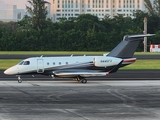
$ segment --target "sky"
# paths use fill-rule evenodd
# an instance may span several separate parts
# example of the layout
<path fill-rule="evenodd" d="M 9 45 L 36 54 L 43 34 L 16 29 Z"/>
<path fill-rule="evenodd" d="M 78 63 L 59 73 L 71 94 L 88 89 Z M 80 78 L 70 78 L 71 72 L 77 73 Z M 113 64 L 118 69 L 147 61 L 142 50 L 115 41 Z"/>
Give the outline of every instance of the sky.
<path fill-rule="evenodd" d="M 17 5 L 17 8 L 20 9 L 25 9 L 26 7 L 24 6 L 28 5 L 28 1 L 27 3 L 28 0 L 0 0 L 0 8 L 3 8 L 7 6 L 7 4 L 10 5 Z M 50 0 L 45 0 L 48 1 Z"/>

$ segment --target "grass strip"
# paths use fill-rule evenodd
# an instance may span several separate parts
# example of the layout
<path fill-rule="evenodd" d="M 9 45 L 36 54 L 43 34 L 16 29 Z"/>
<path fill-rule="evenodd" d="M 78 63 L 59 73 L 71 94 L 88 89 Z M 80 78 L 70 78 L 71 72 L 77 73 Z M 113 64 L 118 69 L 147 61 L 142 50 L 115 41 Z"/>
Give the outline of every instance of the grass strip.
<path fill-rule="evenodd" d="M 130 65 L 126 66 L 122 68 L 119 69 L 124 70 L 160 70 L 160 60 L 137 60 L 136 62 Z"/>
<path fill-rule="evenodd" d="M 0 70 L 4 70 L 14 65 L 18 64 L 21 60 L 19 59 L 0 59 Z"/>
<path fill-rule="evenodd" d="M 119 69 L 122 70 L 160 70 L 160 60 L 137 60 L 136 62 L 130 65 L 126 66 L 122 68 Z M 18 64 L 21 60 L 19 59 L 0 59 L 0 70 L 4 70 L 14 65 Z"/>
<path fill-rule="evenodd" d="M 55 55 L 73 55 L 71 54 L 78 55 L 85 55 L 83 54 L 87 55 L 87 54 L 91 55 L 94 54 L 92 55 L 97 54 L 101 55 L 108 52 L 95 52 L 81 51 L 2 51 L 1 50 L 0 55 L 29 55 L 27 54 L 34 55 L 48 55 L 46 54 Z"/>

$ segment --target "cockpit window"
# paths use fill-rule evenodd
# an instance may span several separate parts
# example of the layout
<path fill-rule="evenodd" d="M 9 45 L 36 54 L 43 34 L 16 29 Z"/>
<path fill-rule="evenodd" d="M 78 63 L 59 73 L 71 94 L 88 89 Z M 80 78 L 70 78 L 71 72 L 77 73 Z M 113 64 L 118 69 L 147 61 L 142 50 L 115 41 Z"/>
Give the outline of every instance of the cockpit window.
<path fill-rule="evenodd" d="M 24 61 L 24 64 L 22 65 L 29 65 L 30 63 L 30 61 Z"/>
<path fill-rule="evenodd" d="M 25 61 L 21 61 L 18 65 L 22 65 L 24 62 Z"/>

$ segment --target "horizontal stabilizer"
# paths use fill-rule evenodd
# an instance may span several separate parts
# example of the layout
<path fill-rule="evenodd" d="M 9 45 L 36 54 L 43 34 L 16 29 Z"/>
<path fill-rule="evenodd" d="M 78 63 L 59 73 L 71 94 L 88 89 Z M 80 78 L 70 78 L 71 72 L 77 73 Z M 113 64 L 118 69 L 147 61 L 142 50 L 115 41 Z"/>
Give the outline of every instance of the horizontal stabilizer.
<path fill-rule="evenodd" d="M 128 38 L 134 38 L 143 37 L 141 38 L 146 37 L 147 37 L 155 35 L 156 34 L 141 34 L 137 35 L 128 35 Z"/>

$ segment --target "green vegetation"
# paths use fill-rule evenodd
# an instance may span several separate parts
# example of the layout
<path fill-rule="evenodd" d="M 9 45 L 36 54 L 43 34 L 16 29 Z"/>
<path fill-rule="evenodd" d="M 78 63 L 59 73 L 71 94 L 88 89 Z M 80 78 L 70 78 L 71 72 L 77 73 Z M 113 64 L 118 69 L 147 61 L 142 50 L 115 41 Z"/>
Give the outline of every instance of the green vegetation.
<path fill-rule="evenodd" d="M 28 20 L 30 20 L 28 21 L 32 23 L 30 24 L 32 28 L 34 28 L 36 30 L 41 32 L 46 26 L 46 18 L 48 13 L 47 11 L 47 7 L 44 5 L 49 2 L 42 0 L 28 0 L 28 3 L 32 6 L 26 6 L 26 9 L 31 16 Z"/>
<path fill-rule="evenodd" d="M 160 70 L 160 60 L 137 60 L 136 62 L 130 65 L 126 66 L 122 68 L 119 69 L 124 70 Z M 21 60 L 11 59 L 10 60 L 8 59 L 9 60 L 4 59 L 3 61 L 1 58 L 0 63 L 0 70 L 3 70 L 8 68 L 14 65 L 19 63 Z"/>
<path fill-rule="evenodd" d="M 150 0 L 145 0 L 146 5 L 149 11 L 150 12 L 146 12 L 138 10 L 133 13 L 134 18 L 128 17 L 124 17 L 121 13 L 113 18 L 106 16 L 101 20 L 96 16 L 89 14 L 82 14 L 75 18 L 71 17 L 67 20 L 66 18 L 61 18 L 59 22 L 53 23 L 50 18 L 46 18 L 47 15 L 46 6 L 47 1 L 43 0 L 28 0 L 30 6 L 26 6 L 26 10 L 30 13 L 31 16 L 25 16 L 21 21 L 15 22 L 11 22 L 5 23 L 0 21 L 0 51 L 28 51 L 26 52 L 19 52 L 21 54 L 30 54 L 30 51 L 39 51 L 41 52 L 33 52 L 36 54 L 44 54 L 46 53 L 41 51 L 54 51 L 46 54 L 65 54 L 67 53 L 61 52 L 54 52 L 56 51 L 83 51 L 77 54 L 93 54 L 88 51 L 110 51 L 122 40 L 124 35 L 129 34 L 138 34 L 136 33 L 143 34 L 143 19 L 146 15 L 148 23 L 147 29 L 148 33 L 153 33 L 157 35 L 148 38 L 148 51 L 149 49 L 149 44 L 160 44 L 160 18 L 159 9 L 160 3 L 156 0 L 154 0 L 154 6 L 150 6 Z M 143 43 L 142 41 L 138 47 L 137 51 L 143 51 Z M 16 54 L 17 52 L 6 52 L 6 54 Z M 95 54 L 102 54 L 106 52 L 99 52 Z M 73 52 L 67 54 L 76 54 Z M 0 54 L 4 54 L 5 53 L 0 53 Z M 86 51 L 88 52 L 82 52 Z"/>
<path fill-rule="evenodd" d="M 105 51 L 101 51 L 97 52 L 93 51 L 0 51 L 0 55 L 73 55 L 71 54 L 76 55 L 101 55 L 109 53 L 110 52 Z M 156 52 L 158 53 L 145 52 L 147 53 L 141 52 L 135 52 L 135 55 L 160 55 L 160 53 Z"/>
<path fill-rule="evenodd" d="M 4 70 L 14 65 L 19 63 L 21 60 L 13 59 L 6 59 L 8 60 L 4 59 L 0 59 L 0 70 Z"/>
<path fill-rule="evenodd" d="M 0 21 L 0 51 L 109 51 L 113 49 L 120 41 L 122 41 L 124 35 L 129 34 L 143 34 L 143 19 L 146 15 L 148 23 L 147 29 L 148 27 L 148 33 L 152 33 L 157 34 L 152 37 L 148 37 L 148 51 L 149 49 L 149 44 L 159 44 L 160 34 L 160 16 L 155 14 L 154 15 L 141 11 L 134 11 L 134 18 L 129 17 L 125 17 L 121 15 L 114 16 L 114 18 L 110 18 L 106 16 L 101 20 L 96 16 L 89 14 L 81 14 L 76 18 L 64 19 L 66 18 L 61 18 L 60 22 L 53 23 L 50 19 L 46 19 L 46 15 L 45 0 L 30 0 L 31 6 L 27 9 L 32 16 L 25 16 L 22 21 L 5 23 Z M 137 51 L 143 51 L 143 42 L 140 42 Z M 37 9 L 41 9 L 38 12 Z"/>
<path fill-rule="evenodd" d="M 160 15 L 160 0 L 144 0 L 145 4 L 145 6 L 148 10 L 148 12 L 152 15 Z"/>
<path fill-rule="evenodd" d="M 120 69 L 123 70 L 160 70 L 160 60 L 137 60 L 136 62 L 130 65 L 126 66 Z"/>
<path fill-rule="evenodd" d="M 15 54 L 20 55 L 25 55 L 23 54 L 29 55 L 27 54 L 36 55 L 44 55 L 48 54 L 53 55 L 72 55 L 70 54 L 77 55 L 85 55 L 83 54 L 89 55 L 87 54 L 94 55 L 96 54 L 99 55 L 97 54 L 101 55 L 105 53 L 108 53 L 106 52 L 95 52 L 81 51 L 0 51 L 0 55 L 6 55 L 4 54 L 9 55 L 17 55 Z"/>

